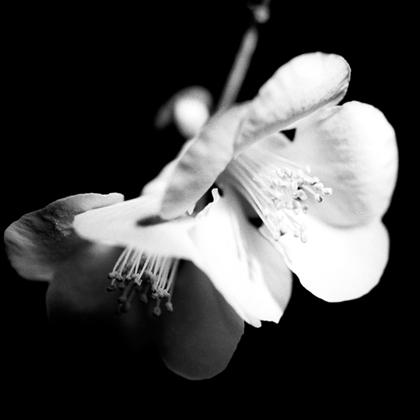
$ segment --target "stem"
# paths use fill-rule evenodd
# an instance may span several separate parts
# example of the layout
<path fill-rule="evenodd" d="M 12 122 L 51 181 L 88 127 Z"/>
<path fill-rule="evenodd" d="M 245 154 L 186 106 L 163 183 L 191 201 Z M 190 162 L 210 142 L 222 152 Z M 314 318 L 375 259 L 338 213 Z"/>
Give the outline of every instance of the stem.
<path fill-rule="evenodd" d="M 217 110 L 225 109 L 234 103 L 236 100 L 245 78 L 253 55 L 257 45 L 259 36 L 258 31 L 258 25 L 266 22 L 269 18 L 269 6 L 270 0 L 263 0 L 262 4 L 259 5 L 249 6 L 253 14 L 253 22 L 242 38 L 241 44 L 228 77 L 217 107 Z"/>
<path fill-rule="evenodd" d="M 227 108 L 233 103 L 234 103 L 238 95 L 244 79 L 248 70 L 250 62 L 258 41 L 258 31 L 255 25 L 252 25 L 244 35 L 240 48 L 235 58 L 234 63 L 230 72 L 217 108 L 218 110 Z"/>

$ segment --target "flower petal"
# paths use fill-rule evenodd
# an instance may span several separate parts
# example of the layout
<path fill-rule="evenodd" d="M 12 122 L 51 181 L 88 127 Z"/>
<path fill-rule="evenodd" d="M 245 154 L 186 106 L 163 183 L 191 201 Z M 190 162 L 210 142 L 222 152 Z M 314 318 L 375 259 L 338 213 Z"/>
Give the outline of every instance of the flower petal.
<path fill-rule="evenodd" d="M 226 192 L 224 196 L 216 200 L 197 216 L 198 222 L 191 233 L 202 258 L 192 261 L 206 273 L 216 288 L 226 300 L 246 322 L 256 327 L 261 325 L 261 320 L 278 322 L 290 296 L 291 276 L 290 271 L 285 272 L 285 267 L 282 257 L 270 247 L 257 231 L 247 220 L 235 194 Z M 267 256 L 264 251 L 268 252 Z"/>
<path fill-rule="evenodd" d="M 262 235 L 259 230 L 255 229 L 252 226 L 246 225 L 247 233 L 246 237 L 249 245 L 248 251 L 252 257 L 259 261 L 263 274 L 264 281 L 270 293 L 281 309 L 283 314 L 290 300 L 292 291 L 293 275 L 282 256 L 267 238 Z"/>
<path fill-rule="evenodd" d="M 142 189 L 141 195 L 159 195 L 163 194 L 166 189 L 176 165 L 176 160 L 172 160 L 164 166 L 157 176 L 145 184 Z M 184 144 L 183 148 L 188 147 L 189 141 Z"/>
<path fill-rule="evenodd" d="M 334 54 L 326 54 L 319 52 L 299 55 L 279 68 L 275 74 L 261 87 L 257 96 L 253 99 L 247 119 L 242 128 L 237 147 L 242 150 L 254 142 L 272 133 L 281 130 L 318 109 L 329 104 L 337 104 L 346 94 L 350 78 L 350 67 L 342 57 Z"/>
<path fill-rule="evenodd" d="M 377 220 L 367 225 L 355 228 L 341 229 L 332 227 L 312 217 L 307 217 L 307 242 L 303 243 L 288 233 L 279 239 L 279 244 L 289 267 L 299 277 L 301 284 L 318 297 L 327 301 L 336 302 L 355 299 L 367 293 L 378 283 L 387 264 L 389 252 L 389 239 L 387 230 L 381 221 Z"/>
<path fill-rule="evenodd" d="M 212 186 L 219 174 L 223 171 L 234 155 L 234 142 L 247 109 L 247 105 L 241 105 L 216 114 L 206 123 L 196 138 L 184 147 L 176 161 L 163 198 L 160 214 L 163 218 L 169 219 L 179 216 L 191 208 Z"/>
<path fill-rule="evenodd" d="M 168 255 L 173 257 L 190 259 L 197 252 L 188 232 L 194 222 L 193 217 L 185 217 L 168 222 L 157 217 L 160 206 L 160 197 L 150 194 L 134 199 L 130 200 L 105 208 L 92 210 L 79 215 L 75 218 L 74 227 L 80 236 L 92 241 L 96 241 L 104 244 L 122 246 L 132 246 L 142 251 L 162 255 Z"/>
<path fill-rule="evenodd" d="M 164 314 L 155 320 L 154 330 L 156 343 L 163 360 L 168 367 L 177 374 L 190 379 L 204 379 L 213 377 L 225 369 L 237 347 L 244 330 L 244 322 L 226 302 L 203 273 L 191 263 L 185 262 L 180 268 L 176 280 L 172 302 L 174 306 L 174 312 Z"/>
<path fill-rule="evenodd" d="M 333 194 L 325 199 L 321 205 L 314 202 L 310 207 L 310 212 L 329 224 L 339 226 L 354 226 L 368 223 L 375 218 L 381 217 L 388 209 L 396 183 L 398 166 L 398 152 L 394 130 L 381 112 L 373 106 L 357 102 L 349 102 L 344 105 L 320 110 L 298 124 L 294 141 L 289 147 L 279 149 L 280 154 L 304 166 L 310 165 L 312 175 L 319 177 L 326 186 L 332 188 Z"/>
<path fill-rule="evenodd" d="M 82 213 L 90 209 L 108 206 L 123 200 L 123 195 L 115 193 L 109 195 L 91 194 L 80 194 L 55 201 L 43 209 L 27 214 L 7 228 L 4 236 L 6 251 L 12 265 L 19 275 L 27 279 L 51 281 L 58 265 L 73 256 L 86 242 L 75 234 L 72 224 L 75 215 Z"/>

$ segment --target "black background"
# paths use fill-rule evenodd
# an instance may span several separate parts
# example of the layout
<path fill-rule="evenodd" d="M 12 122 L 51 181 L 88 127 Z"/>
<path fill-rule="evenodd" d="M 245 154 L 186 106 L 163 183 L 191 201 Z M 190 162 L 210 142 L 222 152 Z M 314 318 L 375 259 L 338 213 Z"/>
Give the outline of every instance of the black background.
<path fill-rule="evenodd" d="M 292 299 L 279 325 L 265 323 L 261 329 L 248 328 L 227 370 L 210 381 L 189 382 L 168 372 L 153 352 L 130 361 L 122 356 L 106 364 L 102 354 L 95 361 L 74 359 L 70 353 L 53 347 L 45 310 L 45 284 L 23 280 L 9 267 L 4 256 L 2 299 L 5 309 L 2 347 L 8 354 L 2 359 L 8 399 L 18 413 L 22 408 L 59 415 L 88 401 L 96 409 L 118 409 L 122 415 L 140 415 L 150 408 L 158 415 L 189 412 L 199 417 L 213 406 L 223 414 L 222 403 L 228 401 L 228 408 L 238 414 L 252 405 L 270 410 L 279 416 L 290 409 L 296 414 L 306 407 L 318 414 L 333 412 L 339 418 L 353 408 L 363 410 L 366 402 L 376 411 L 396 404 L 401 411 L 411 399 L 404 389 L 415 368 L 410 356 L 414 335 L 408 297 L 413 294 L 412 278 L 407 269 L 410 260 L 408 236 L 416 228 L 407 217 L 416 205 L 405 186 L 410 178 L 408 148 L 415 136 L 408 113 L 414 92 L 410 12 L 384 6 L 373 11 L 348 5 L 340 7 L 289 5 L 273 0 L 271 20 L 261 28 L 259 44 L 239 100 L 250 99 L 279 66 L 298 54 L 320 50 L 342 55 L 352 67 L 352 78 L 346 100 L 358 100 L 380 107 L 396 130 L 400 152 L 400 175 L 393 203 L 385 219 L 392 240 L 390 261 L 380 284 L 368 295 L 355 301 L 332 305 L 317 299 L 295 282 Z M 122 192 L 128 199 L 137 195 L 141 188 L 176 152 L 181 144 L 172 128 L 156 134 L 152 123 L 158 107 L 179 89 L 195 84 L 207 87 L 217 100 L 250 17 L 245 1 L 219 1 L 183 2 L 161 1 L 132 8 L 99 5 L 87 7 L 70 4 L 50 7 L 27 6 L 8 11 L 5 58 L 5 128 L 2 157 L 3 181 L 3 229 L 26 212 L 33 211 L 61 197 L 83 192 Z"/>

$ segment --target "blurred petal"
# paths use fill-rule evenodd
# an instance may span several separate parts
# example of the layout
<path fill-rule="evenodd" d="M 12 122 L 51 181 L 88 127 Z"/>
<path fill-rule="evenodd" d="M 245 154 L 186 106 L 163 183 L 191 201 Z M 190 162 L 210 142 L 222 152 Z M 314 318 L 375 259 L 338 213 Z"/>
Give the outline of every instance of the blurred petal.
<path fill-rule="evenodd" d="M 280 255 L 272 252 L 268 255 L 257 249 L 259 245 L 265 245 L 256 228 L 249 224 L 235 194 L 226 194 L 218 199 L 197 216 L 198 222 L 192 233 L 201 258 L 192 261 L 206 273 L 216 288 L 226 300 L 246 322 L 256 327 L 261 325 L 261 320 L 278 322 L 290 295 L 290 285 L 291 279 L 289 271 L 285 276 L 284 263 Z M 284 289 L 279 290 L 274 286 L 275 276 Z M 266 284 L 266 274 L 269 278 Z"/>
<path fill-rule="evenodd" d="M 175 170 L 177 163 L 177 159 L 175 159 L 166 164 L 154 179 L 145 184 L 141 192 L 141 195 L 147 195 L 151 194 L 158 195 L 163 194 L 167 187 L 167 186 L 171 179 L 173 171 Z M 192 139 L 184 143 L 178 155 L 182 155 L 192 142 Z"/>
<path fill-rule="evenodd" d="M 184 138 L 188 139 L 195 136 L 210 116 L 210 112 L 208 106 L 200 98 L 190 97 L 182 97 L 175 102 L 174 109 L 174 116 L 175 124 Z"/>
<path fill-rule="evenodd" d="M 54 277 L 47 290 L 47 304 L 48 318 L 55 331 L 55 337 L 59 337 L 65 346 L 71 346 L 72 350 L 82 352 L 99 351 L 98 357 L 103 356 L 105 348 L 111 360 L 114 348 L 123 348 L 130 351 L 139 351 L 148 340 L 145 328 L 145 308 L 140 301 L 133 300 L 131 310 L 127 313 L 116 315 L 118 304 L 118 291 L 110 292 L 106 290 L 109 284 L 108 275 L 121 252 L 121 249 L 85 242 L 84 246 L 71 258 L 60 263 L 56 268 Z"/>
<path fill-rule="evenodd" d="M 158 110 L 155 121 L 155 128 L 162 129 L 174 121 L 184 138 L 190 138 L 197 134 L 198 131 L 207 119 L 213 102 L 211 93 L 203 87 L 199 86 L 190 86 L 178 92 L 174 95 Z"/>
<path fill-rule="evenodd" d="M 194 258 L 196 249 L 189 235 L 189 230 L 194 223 L 194 219 L 190 217 L 185 217 L 168 222 L 159 219 L 157 215 L 160 207 L 160 197 L 150 194 L 105 208 L 93 210 L 79 215 L 75 218 L 74 227 L 80 236 L 92 241 L 96 241 L 104 244 L 122 246 L 132 246 L 142 251 L 156 254 L 188 259 Z"/>
<path fill-rule="evenodd" d="M 187 262 L 181 266 L 176 280 L 173 299 L 174 311 L 163 315 L 155 320 L 154 330 L 156 343 L 163 360 L 169 369 L 180 375 L 189 379 L 204 379 L 213 377 L 225 369 L 237 347 L 244 330 L 244 322 L 226 302 L 203 273 L 191 263 Z"/>
<path fill-rule="evenodd" d="M 387 231 L 381 221 L 377 220 L 367 225 L 355 228 L 341 229 L 332 227 L 312 217 L 307 217 L 307 242 L 303 243 L 287 233 L 280 238 L 279 242 L 287 263 L 292 271 L 298 276 L 302 285 L 319 298 L 332 302 L 337 302 L 359 298 L 370 291 L 379 281 L 388 261 L 389 247 L 389 239 Z"/>
<path fill-rule="evenodd" d="M 170 176 L 175 165 L 175 161 L 171 161 L 163 167 L 157 176 L 146 184 L 144 186 L 141 192 L 141 195 L 157 194 L 161 194 L 166 188 Z"/>
<path fill-rule="evenodd" d="M 277 71 L 260 89 L 258 94 L 251 103 L 250 111 L 247 119 L 242 128 L 238 146 L 242 150 L 254 142 L 270 134 L 283 129 L 327 104 L 337 104 L 346 94 L 350 78 L 350 67 L 341 56 L 317 52 L 298 56 L 282 66 Z"/>
<path fill-rule="evenodd" d="M 294 142 L 278 151 L 281 155 L 301 164 L 310 166 L 312 175 L 319 177 L 325 185 L 332 188 L 333 192 L 321 205 L 310 205 L 310 212 L 329 224 L 339 226 L 355 226 L 368 223 L 375 218 L 381 217 L 388 209 L 397 179 L 398 153 L 394 129 L 379 110 L 370 105 L 357 102 L 349 102 L 341 106 L 323 109 L 298 123 Z"/>
<path fill-rule="evenodd" d="M 247 105 L 241 105 L 216 114 L 207 122 L 194 140 L 187 144 L 178 157 L 175 166 L 168 183 L 163 199 L 160 215 L 164 218 L 168 219 L 176 217 L 188 211 L 211 187 L 220 173 L 224 170 L 234 155 L 234 143 L 247 109 Z"/>
<path fill-rule="evenodd" d="M 27 279 L 51 281 L 59 264 L 72 258 L 86 242 L 75 233 L 72 224 L 75 215 L 82 213 L 90 209 L 108 206 L 123 200 L 123 195 L 114 193 L 109 195 L 91 194 L 82 194 L 68 197 L 54 202 L 42 209 L 25 215 L 8 227 L 4 236 L 6 251 L 12 265 L 19 275 Z"/>

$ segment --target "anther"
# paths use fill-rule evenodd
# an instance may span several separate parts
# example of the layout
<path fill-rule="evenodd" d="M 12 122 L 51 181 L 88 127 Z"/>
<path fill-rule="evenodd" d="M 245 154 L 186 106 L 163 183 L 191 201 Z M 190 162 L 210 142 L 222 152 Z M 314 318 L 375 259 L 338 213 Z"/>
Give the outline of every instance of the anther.
<path fill-rule="evenodd" d="M 156 306 L 154 307 L 152 312 L 154 316 L 158 317 L 160 316 L 162 312 L 160 307 L 156 307 Z"/>
<path fill-rule="evenodd" d="M 162 311 L 160 307 L 161 300 L 159 299 L 157 299 L 156 305 L 154 307 L 152 311 L 153 315 L 157 317 L 159 317 L 161 315 Z"/>
<path fill-rule="evenodd" d="M 116 285 L 111 283 L 107 288 L 107 291 L 111 292 L 116 290 L 117 289 Z"/>

